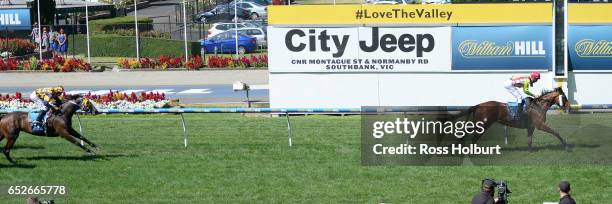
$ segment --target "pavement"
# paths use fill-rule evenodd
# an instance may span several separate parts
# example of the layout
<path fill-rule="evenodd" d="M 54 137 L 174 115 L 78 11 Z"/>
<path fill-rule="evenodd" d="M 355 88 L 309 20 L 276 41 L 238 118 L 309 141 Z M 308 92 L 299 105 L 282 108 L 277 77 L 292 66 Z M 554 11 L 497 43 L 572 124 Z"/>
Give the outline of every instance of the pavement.
<path fill-rule="evenodd" d="M 105 94 L 110 90 L 128 93 L 134 92 L 136 93 L 153 91 L 166 94 L 167 98 L 177 98 L 183 103 L 215 103 L 238 102 L 244 101 L 246 97 L 244 91 L 234 92 L 231 84 L 238 80 L 250 85 L 253 89 L 249 92 L 251 99 L 264 102 L 268 100 L 269 92 L 267 87 L 268 81 L 268 70 L 205 70 L 207 71 L 135 71 L 113 72 L 80 72 L 62 73 L 40 72 L 17 72 L 0 74 L 0 93 L 13 93 L 18 91 L 27 94 L 40 87 L 63 85 L 69 93 L 79 93 Z"/>

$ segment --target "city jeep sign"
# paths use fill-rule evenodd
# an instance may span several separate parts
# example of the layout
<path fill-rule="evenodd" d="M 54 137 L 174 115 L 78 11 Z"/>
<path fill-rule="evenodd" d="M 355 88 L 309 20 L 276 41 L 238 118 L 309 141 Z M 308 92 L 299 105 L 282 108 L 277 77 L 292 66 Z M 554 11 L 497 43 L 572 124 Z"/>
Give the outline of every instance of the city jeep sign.
<path fill-rule="evenodd" d="M 286 28 L 270 27 L 268 38 L 274 40 L 269 40 L 270 72 L 402 72 L 425 71 L 451 71 L 451 40 L 450 35 L 451 31 L 449 27 L 405 28 L 360 27 L 338 28 Z"/>

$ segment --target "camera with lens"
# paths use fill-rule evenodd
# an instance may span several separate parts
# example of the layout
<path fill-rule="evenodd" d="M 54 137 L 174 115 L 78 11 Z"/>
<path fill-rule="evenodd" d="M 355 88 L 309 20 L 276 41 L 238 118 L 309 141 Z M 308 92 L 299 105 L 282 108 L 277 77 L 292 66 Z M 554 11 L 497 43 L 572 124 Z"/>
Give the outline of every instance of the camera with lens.
<path fill-rule="evenodd" d="M 54 200 L 48 200 L 46 201 L 40 201 L 39 204 L 55 204 Z"/>
<path fill-rule="evenodd" d="M 482 182 L 483 186 L 486 183 L 490 185 L 491 184 L 493 185 L 489 187 L 496 188 L 497 188 L 498 192 L 498 198 L 499 200 L 495 203 L 500 204 L 506 204 L 510 201 L 508 201 L 509 194 L 511 194 L 511 192 L 507 184 L 507 183 L 502 180 L 498 181 L 496 181 L 492 179 L 484 179 Z"/>
<path fill-rule="evenodd" d="M 509 195 L 511 192 L 506 183 L 502 180 L 501 181 L 497 183 L 498 192 L 499 198 L 500 201 L 497 203 L 506 204 L 507 204 Z"/>
<path fill-rule="evenodd" d="M 41 200 L 37 197 L 28 197 L 30 198 L 26 198 L 28 199 L 26 200 L 28 204 L 55 204 L 54 200 Z"/>

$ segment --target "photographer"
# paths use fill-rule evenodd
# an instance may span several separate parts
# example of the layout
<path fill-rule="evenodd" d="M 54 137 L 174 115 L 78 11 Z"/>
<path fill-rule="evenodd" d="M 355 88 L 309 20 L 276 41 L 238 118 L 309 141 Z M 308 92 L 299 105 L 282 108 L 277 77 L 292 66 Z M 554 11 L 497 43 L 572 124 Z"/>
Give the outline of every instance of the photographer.
<path fill-rule="evenodd" d="M 473 198 L 471 203 L 474 204 L 497 204 L 502 202 L 496 201 L 493 197 L 495 192 L 495 188 L 497 185 L 495 181 L 491 179 L 486 179 L 482 181 L 482 188 L 480 193 L 476 194 Z"/>
<path fill-rule="evenodd" d="M 560 199 L 560 200 L 559 204 L 576 204 L 575 200 L 571 197 L 569 193 L 570 191 L 570 183 L 566 181 L 561 181 L 559 185 Z"/>

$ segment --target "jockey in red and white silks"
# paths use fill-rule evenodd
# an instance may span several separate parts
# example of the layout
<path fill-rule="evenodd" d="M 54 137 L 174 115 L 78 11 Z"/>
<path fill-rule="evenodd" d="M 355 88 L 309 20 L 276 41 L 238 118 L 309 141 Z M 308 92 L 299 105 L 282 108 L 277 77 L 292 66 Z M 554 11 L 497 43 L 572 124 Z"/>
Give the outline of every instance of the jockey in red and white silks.
<path fill-rule="evenodd" d="M 535 97 L 535 94 L 531 93 L 528 89 L 536 82 L 540 79 L 540 73 L 536 71 L 532 73 L 528 76 L 514 76 L 512 77 L 505 83 L 504 88 L 515 98 L 515 102 L 520 103 L 524 98 L 524 97 L 523 93 L 529 96 Z"/>

